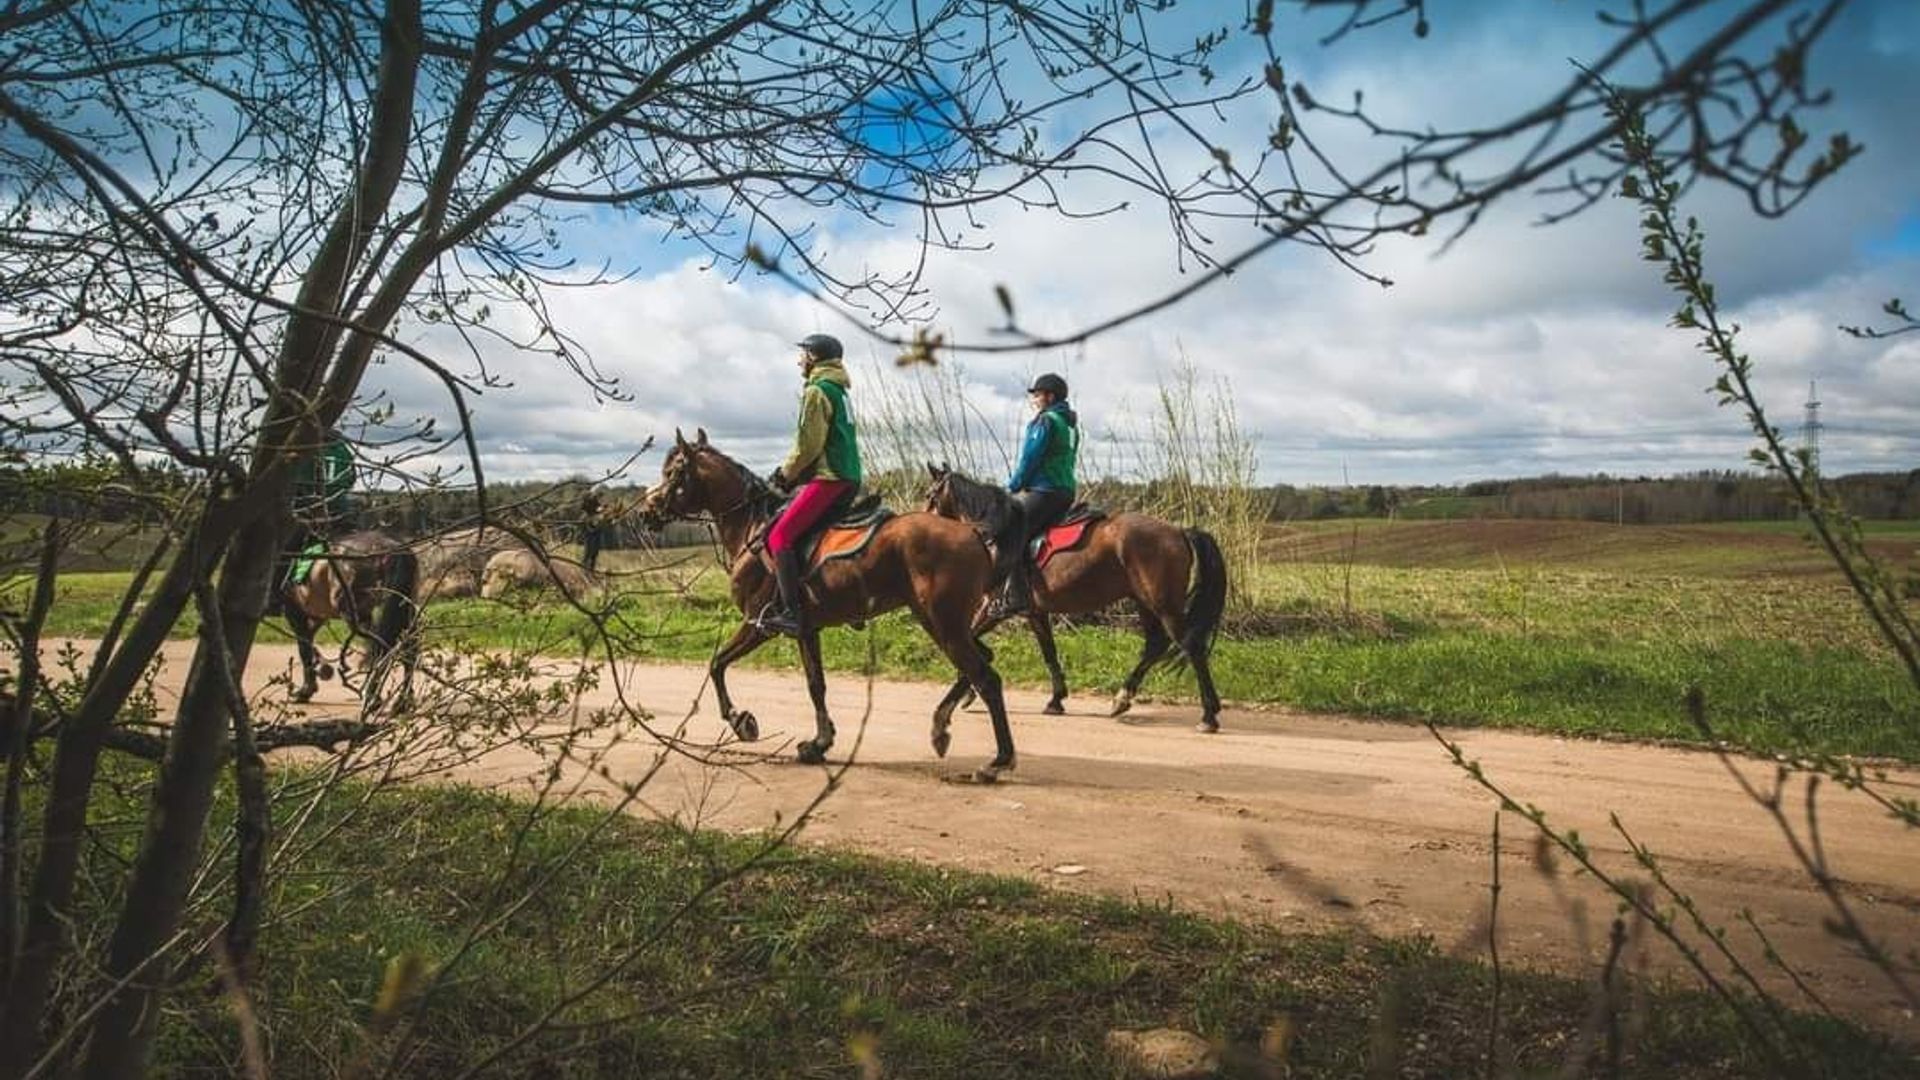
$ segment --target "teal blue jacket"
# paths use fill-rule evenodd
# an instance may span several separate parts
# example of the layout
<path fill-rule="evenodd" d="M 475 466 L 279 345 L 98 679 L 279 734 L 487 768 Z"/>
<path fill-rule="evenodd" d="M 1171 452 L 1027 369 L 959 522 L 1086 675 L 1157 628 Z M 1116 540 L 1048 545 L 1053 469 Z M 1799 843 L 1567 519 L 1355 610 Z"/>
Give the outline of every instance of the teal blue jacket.
<path fill-rule="evenodd" d="M 1028 425 L 1019 461 L 1008 481 L 1008 490 L 1017 493 L 1024 490 L 1075 493 L 1077 486 L 1075 472 L 1080 434 L 1077 424 L 1077 413 L 1064 401 L 1058 401 L 1041 411 Z"/>

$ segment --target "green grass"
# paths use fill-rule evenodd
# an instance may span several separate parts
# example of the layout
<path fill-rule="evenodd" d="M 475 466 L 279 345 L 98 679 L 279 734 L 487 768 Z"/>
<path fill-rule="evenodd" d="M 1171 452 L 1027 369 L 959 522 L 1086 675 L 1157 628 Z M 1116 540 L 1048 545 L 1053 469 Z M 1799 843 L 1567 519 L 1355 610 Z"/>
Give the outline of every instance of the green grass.
<path fill-rule="evenodd" d="M 1690 686 L 1704 690 L 1711 719 L 1723 736 L 1762 752 L 1821 751 L 1920 759 L 1920 697 L 1843 584 L 1788 557 L 1806 546 L 1792 535 L 1702 527 L 1675 530 L 1533 522 L 1433 523 L 1347 522 L 1278 534 L 1267 560 L 1246 583 L 1258 606 L 1218 642 L 1215 670 L 1220 690 L 1230 701 L 1598 736 L 1698 740 L 1681 704 Z M 615 607 L 622 653 L 660 660 L 703 661 L 739 620 L 706 553 L 649 556 L 622 551 L 614 565 L 647 573 L 621 579 L 627 590 Z M 591 635 L 588 619 L 549 600 L 522 596 L 507 604 L 476 600 L 439 601 L 426 609 L 433 634 L 485 645 L 578 655 Z M 952 671 L 923 633 L 901 616 L 877 619 L 871 634 L 835 629 L 824 636 L 831 666 L 858 669 L 872 647 L 883 675 L 944 680 Z M 1130 629 L 1087 624 L 1059 634 L 1064 666 L 1077 695 L 1113 693 L 1136 659 L 1140 640 Z M 97 636 L 130 578 L 125 574 L 64 574 L 50 629 L 68 636 Z M 996 667 L 1017 686 L 1046 685 L 1037 651 L 1024 631 L 996 635 Z M 1196 692 L 1187 672 L 1170 668 L 1150 678 L 1146 695 L 1190 703 Z M 796 652 L 782 641 L 745 660 L 748 665 L 794 669 Z M 1912 531 L 1889 527 L 1881 535 L 1905 538 Z"/>
<path fill-rule="evenodd" d="M 406 956 L 443 978 L 417 1005 L 415 1040 L 398 1054 L 399 1076 L 445 1076 L 482 1059 L 557 1001 L 614 968 L 618 972 L 562 1016 L 565 1026 L 508 1055 L 497 1074 L 534 1076 L 851 1076 L 868 1056 L 890 1077 L 1110 1077 L 1102 1045 L 1109 1029 L 1174 1025 L 1216 1040 L 1245 1064 L 1276 1024 L 1292 1031 L 1283 1054 L 1291 1077 L 1479 1075 L 1492 972 L 1421 939 L 1378 939 L 1357 932 L 1295 933 L 1191 916 L 1162 906 L 1057 894 L 1026 882 L 819 850 L 789 850 L 680 915 L 715 873 L 742 864 L 760 840 L 687 833 L 621 818 L 600 829 L 585 809 L 544 817 L 513 845 L 527 806 L 494 794 L 452 787 L 385 792 L 348 814 L 363 793 L 351 787 L 323 799 L 308 829 L 324 836 L 273 896 L 256 1005 L 275 1077 L 334 1077 L 371 1048 L 368 1027 L 389 966 Z M 1755 1076 L 1763 1061 L 1727 1010 L 1697 994 L 1654 983 L 1635 998 L 1619 1076 L 1666 1077 Z M 1505 972 L 1503 1037 L 1517 1067 L 1542 1076 L 1562 1066 L 1591 1002 L 1592 982 L 1509 971 Z M 161 1074 L 231 1073 L 237 1024 L 203 968 L 169 1001 L 156 1064 Z M 1794 1019 L 1792 1024 L 1827 1076 L 1908 1075 L 1910 1058 L 1836 1022 Z M 449 968 L 464 933 L 571 851 L 570 860 L 514 918 Z"/>

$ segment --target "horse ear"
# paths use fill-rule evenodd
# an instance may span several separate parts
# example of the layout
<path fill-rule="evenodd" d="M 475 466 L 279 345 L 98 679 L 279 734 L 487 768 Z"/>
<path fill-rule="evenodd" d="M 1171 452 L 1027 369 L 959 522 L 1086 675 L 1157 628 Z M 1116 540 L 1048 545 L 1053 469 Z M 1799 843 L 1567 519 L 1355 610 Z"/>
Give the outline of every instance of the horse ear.
<path fill-rule="evenodd" d="M 688 444 L 680 428 L 676 427 L 675 434 L 676 446 L 680 448 L 686 448 Z"/>
<path fill-rule="evenodd" d="M 708 440 L 708 436 L 703 426 L 697 429 L 697 444 L 703 447 L 709 445 Z"/>
<path fill-rule="evenodd" d="M 952 472 L 952 470 L 949 462 L 943 460 L 941 469 L 942 475 L 947 474 Z"/>
<path fill-rule="evenodd" d="M 940 478 L 941 472 L 939 467 L 928 461 L 925 464 L 931 478 L 936 480 Z"/>

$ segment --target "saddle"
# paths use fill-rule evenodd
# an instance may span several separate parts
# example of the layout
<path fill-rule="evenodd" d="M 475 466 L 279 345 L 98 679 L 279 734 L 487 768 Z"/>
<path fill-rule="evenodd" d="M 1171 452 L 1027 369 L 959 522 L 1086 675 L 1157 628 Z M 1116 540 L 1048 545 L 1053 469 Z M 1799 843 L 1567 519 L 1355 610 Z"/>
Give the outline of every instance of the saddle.
<path fill-rule="evenodd" d="M 1091 525 L 1107 516 L 1104 510 L 1086 503 L 1076 503 L 1057 521 L 1029 540 L 1028 555 L 1036 569 L 1043 568 L 1052 556 L 1061 552 L 1074 550 L 1085 542 Z"/>
<path fill-rule="evenodd" d="M 832 510 L 823 524 L 812 530 L 803 541 L 803 562 L 810 575 L 826 562 L 857 557 L 865 551 L 881 526 L 896 514 L 885 506 L 879 494 L 864 493 L 856 496 L 849 502 Z M 777 515 L 754 536 L 752 546 L 764 563 L 770 563 L 765 551 L 765 537 Z"/>

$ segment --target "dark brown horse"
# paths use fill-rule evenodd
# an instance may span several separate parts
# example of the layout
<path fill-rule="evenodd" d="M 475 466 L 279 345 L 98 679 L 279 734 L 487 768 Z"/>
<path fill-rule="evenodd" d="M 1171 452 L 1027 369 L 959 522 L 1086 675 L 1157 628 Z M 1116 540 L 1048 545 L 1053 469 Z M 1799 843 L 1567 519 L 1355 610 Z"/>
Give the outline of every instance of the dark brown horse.
<path fill-rule="evenodd" d="M 798 642 L 816 721 L 816 737 L 798 744 L 800 761 L 820 763 L 834 740 L 834 726 L 828 714 L 818 627 L 861 623 L 886 611 L 907 607 L 956 667 L 961 685 L 977 692 L 990 713 L 997 752 L 992 762 L 976 771 L 976 778 L 989 782 L 1015 765 L 1015 751 L 1005 710 L 1001 682 L 977 641 L 970 625 L 993 580 L 993 557 L 971 528 L 931 514 L 912 513 L 889 518 L 859 555 L 822 564 L 810 577 L 806 589 L 810 629 Z M 757 739 L 759 726 L 751 713 L 735 709 L 726 687 L 725 669 L 769 639 L 754 619 L 775 598 L 774 574 L 748 543 L 776 513 L 781 500 L 750 470 L 711 446 L 703 429 L 691 443 L 676 431 L 676 443 L 663 462 L 661 481 L 642 503 L 641 516 L 654 529 L 671 519 L 710 518 L 729 559 L 733 600 L 746 619 L 711 660 L 710 673 L 722 716 L 741 739 Z M 951 704 L 936 712 L 931 736 L 934 753 L 944 756 L 950 742 Z"/>
<path fill-rule="evenodd" d="M 331 679 L 333 667 L 318 660 L 314 637 L 318 627 L 334 617 L 345 620 L 348 630 L 337 660 L 341 682 L 376 707 L 382 700 L 382 687 L 393 660 L 400 663 L 404 675 L 393 705 L 403 711 L 411 702 L 411 686 L 418 649 L 414 631 L 417 614 L 418 559 L 403 541 L 383 531 L 369 530 L 347 534 L 328 544 L 325 553 L 314 555 L 311 569 L 302 583 L 281 582 L 282 611 L 295 638 L 304 680 L 290 695 L 294 702 L 310 701 L 317 688 L 316 675 Z M 357 637 L 368 643 L 367 681 L 357 686 L 350 680 L 346 654 Z"/>
<path fill-rule="evenodd" d="M 1125 714 L 1148 671 L 1175 649 L 1191 665 L 1199 684 L 1203 713 L 1198 730 L 1217 732 L 1220 703 L 1210 671 L 1210 653 L 1228 595 L 1226 563 L 1216 540 L 1202 529 L 1183 529 L 1145 514 L 1123 512 L 1093 521 L 1084 540 L 1073 549 L 1053 554 L 1043 569 L 1030 570 L 1033 604 L 1026 618 L 1035 633 L 1051 679 L 1052 696 L 1044 711 L 1058 715 L 1068 691 L 1051 632 L 1050 616 L 1092 613 L 1123 599 L 1134 603 L 1145 642 L 1138 662 L 1112 705 L 1111 716 Z M 976 525 L 987 537 L 1009 535 L 1017 507 L 1004 490 L 930 463 L 927 510 Z M 984 634 L 1004 620 L 983 608 L 976 619 L 976 633 Z M 1009 551 L 1001 543 L 1002 572 L 1010 558 L 1029 558 L 1027 551 Z M 967 686 L 956 683 L 948 700 L 956 703 L 965 698 Z"/>

